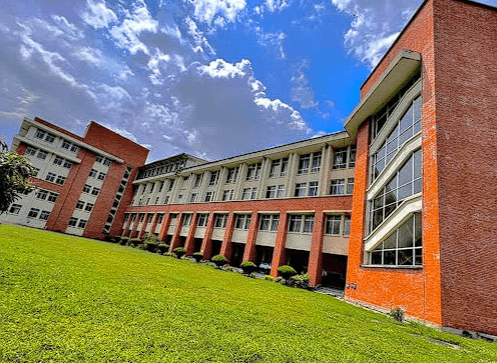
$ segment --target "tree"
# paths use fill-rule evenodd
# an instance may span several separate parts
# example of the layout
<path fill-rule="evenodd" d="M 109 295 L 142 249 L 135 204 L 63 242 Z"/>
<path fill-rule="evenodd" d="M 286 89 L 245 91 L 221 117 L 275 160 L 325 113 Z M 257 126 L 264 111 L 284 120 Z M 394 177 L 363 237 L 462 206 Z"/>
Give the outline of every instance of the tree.
<path fill-rule="evenodd" d="M 8 152 L 8 148 L 6 143 L 0 140 L 0 215 L 6 211 L 13 202 L 20 198 L 22 194 L 27 194 L 36 188 L 27 180 L 36 174 L 34 168 L 25 157 L 14 152 Z"/>

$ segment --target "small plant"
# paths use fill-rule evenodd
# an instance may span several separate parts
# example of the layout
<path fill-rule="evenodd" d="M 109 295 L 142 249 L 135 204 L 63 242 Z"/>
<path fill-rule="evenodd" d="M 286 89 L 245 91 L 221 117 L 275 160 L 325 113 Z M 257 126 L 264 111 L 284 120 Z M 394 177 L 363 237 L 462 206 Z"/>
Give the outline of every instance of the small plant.
<path fill-rule="evenodd" d="M 256 275 L 253 271 L 252 273 L 250 273 L 249 277 L 251 278 L 255 278 L 254 279 L 258 277 Z"/>
<path fill-rule="evenodd" d="M 285 280 L 280 276 L 279 276 L 275 278 L 274 281 L 274 282 L 279 283 L 284 283 Z"/>
<path fill-rule="evenodd" d="M 187 252 L 185 248 L 181 247 L 177 247 L 173 249 L 173 253 L 175 254 L 178 259 L 181 259 Z"/>
<path fill-rule="evenodd" d="M 164 254 L 166 254 L 168 251 L 169 247 L 170 246 L 164 243 L 159 243 L 157 247 L 157 253 Z"/>
<path fill-rule="evenodd" d="M 249 275 L 254 272 L 257 267 L 256 264 L 250 261 L 243 261 L 240 266 L 242 269 L 244 274 Z"/>
<path fill-rule="evenodd" d="M 305 289 L 309 289 L 309 278 L 310 278 L 308 274 L 304 274 L 302 275 L 295 275 L 290 277 L 287 281 L 287 285 L 291 286 Z"/>
<path fill-rule="evenodd" d="M 134 248 L 139 245 L 143 243 L 141 239 L 137 238 L 131 238 L 130 240 L 129 238 L 128 245 L 129 245 Z"/>
<path fill-rule="evenodd" d="M 398 309 L 391 309 L 389 313 L 390 316 L 395 320 L 401 322 L 403 322 L 405 317 L 404 314 L 404 310 L 400 307 L 396 308 Z"/>
<path fill-rule="evenodd" d="M 269 281 L 274 281 L 273 277 L 269 275 L 265 275 L 264 278 L 264 280 Z"/>
<path fill-rule="evenodd" d="M 281 274 L 284 279 L 288 279 L 293 276 L 297 274 L 296 270 L 292 267 L 288 265 L 283 265 L 279 267 L 277 271 Z"/>
<path fill-rule="evenodd" d="M 171 252 L 166 252 L 165 254 L 164 252 L 164 256 L 171 257 L 175 257 L 175 254 Z"/>
<path fill-rule="evenodd" d="M 119 243 L 120 242 L 122 237 L 120 236 L 115 236 L 112 238 L 112 242 L 117 243 Z"/>
<path fill-rule="evenodd" d="M 214 262 L 217 267 L 220 268 L 225 265 L 227 264 L 227 258 L 224 256 L 220 254 L 213 257 L 212 257 L 211 261 Z"/>
<path fill-rule="evenodd" d="M 192 257 L 194 258 L 196 262 L 200 262 L 201 261 L 203 257 L 203 253 L 201 252 L 197 252 L 193 253 Z"/>
<path fill-rule="evenodd" d="M 119 244 L 122 245 L 127 245 L 129 240 L 129 237 L 124 237 L 124 236 L 120 238 Z"/>

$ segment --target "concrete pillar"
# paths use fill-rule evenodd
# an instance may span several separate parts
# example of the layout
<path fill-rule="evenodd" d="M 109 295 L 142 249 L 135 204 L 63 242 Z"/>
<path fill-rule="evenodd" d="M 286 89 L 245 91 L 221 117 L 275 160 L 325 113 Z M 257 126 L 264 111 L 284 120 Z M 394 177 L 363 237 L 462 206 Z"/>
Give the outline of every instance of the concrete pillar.
<path fill-rule="evenodd" d="M 328 181 L 330 173 L 331 167 L 331 147 L 326 144 L 322 150 L 322 159 L 320 172 L 319 177 L 319 187 L 318 196 L 324 196 L 328 194 Z"/>
<path fill-rule="evenodd" d="M 234 198 L 235 200 L 239 200 L 241 199 L 242 189 L 246 176 L 248 168 L 248 166 L 246 163 L 242 163 L 239 167 L 239 171 L 237 180 L 235 184 L 234 185 Z"/>
<path fill-rule="evenodd" d="M 259 199 L 263 199 L 265 198 L 267 182 L 269 178 L 269 174 L 271 162 L 271 160 L 266 157 L 263 157 L 262 162 L 261 170 L 259 178 L 257 197 Z"/>
<path fill-rule="evenodd" d="M 285 245 L 286 245 L 286 239 L 288 227 L 288 214 L 285 212 L 280 213 L 279 224 L 277 233 L 271 266 L 271 270 L 270 275 L 273 277 L 277 277 L 278 273 L 277 269 L 282 265 L 285 265 L 287 261 L 287 257 Z"/>
<path fill-rule="evenodd" d="M 308 269 L 308 273 L 310 277 L 310 281 L 309 282 L 311 286 L 315 286 L 321 283 L 322 271 L 322 262 L 323 256 L 322 252 L 323 246 L 323 237 L 325 221 L 325 214 L 321 211 L 315 211 L 313 231 L 311 242 L 311 247 L 309 256 Z"/>
<path fill-rule="evenodd" d="M 136 219 L 133 225 L 133 227 L 130 233 L 129 239 L 130 238 L 134 238 L 134 237 L 136 234 L 140 218 L 140 213 L 136 213 Z"/>
<path fill-rule="evenodd" d="M 289 162 L 287 174 L 285 178 L 285 197 L 293 197 L 295 185 L 294 186 L 295 175 L 297 171 L 297 166 L 299 158 L 299 154 L 293 153 L 289 155 Z"/>
<path fill-rule="evenodd" d="M 221 192 L 225 184 L 227 173 L 227 168 L 223 166 L 220 171 L 219 174 L 218 183 L 216 187 L 213 201 L 221 201 L 222 197 Z"/>
<path fill-rule="evenodd" d="M 204 237 L 202 243 L 201 250 L 203 253 L 203 259 L 206 260 L 210 260 L 212 256 L 212 235 L 214 227 L 215 219 L 215 214 L 211 213 L 208 220 Z"/>
<path fill-rule="evenodd" d="M 256 242 L 259 223 L 259 214 L 257 211 L 253 211 L 251 218 L 251 223 L 249 228 L 248 235 L 246 243 L 244 252 L 243 261 L 250 261 L 255 262 L 256 258 Z"/>
<path fill-rule="evenodd" d="M 232 241 L 231 241 L 233 233 L 235 222 L 235 215 L 232 211 L 229 214 L 225 232 L 225 235 L 224 235 L 220 253 L 228 259 L 228 263 L 230 261 L 232 252 Z"/>
<path fill-rule="evenodd" d="M 189 230 L 185 244 L 185 248 L 187 251 L 186 255 L 192 255 L 194 251 L 195 243 L 195 232 L 197 227 L 198 217 L 198 213 L 194 212 L 191 218 L 191 221 Z"/>

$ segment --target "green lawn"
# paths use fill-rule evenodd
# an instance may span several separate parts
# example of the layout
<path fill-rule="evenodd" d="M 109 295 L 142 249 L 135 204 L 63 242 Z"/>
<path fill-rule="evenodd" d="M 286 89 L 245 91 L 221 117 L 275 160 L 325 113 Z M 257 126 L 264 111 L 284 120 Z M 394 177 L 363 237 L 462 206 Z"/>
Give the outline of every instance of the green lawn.
<path fill-rule="evenodd" d="M 209 266 L 148 253 L 140 250 L 108 243 L 18 227 L 0 226 L 0 361 L 5 362 L 63 362 L 76 361 L 99 362 L 369 362 L 497 362 L 497 345 L 447 334 L 416 324 L 404 324 L 324 295 L 287 287 L 268 281 L 251 279 L 238 274 L 216 270 Z M 433 343 L 434 338 L 458 344 L 459 350 Z"/>

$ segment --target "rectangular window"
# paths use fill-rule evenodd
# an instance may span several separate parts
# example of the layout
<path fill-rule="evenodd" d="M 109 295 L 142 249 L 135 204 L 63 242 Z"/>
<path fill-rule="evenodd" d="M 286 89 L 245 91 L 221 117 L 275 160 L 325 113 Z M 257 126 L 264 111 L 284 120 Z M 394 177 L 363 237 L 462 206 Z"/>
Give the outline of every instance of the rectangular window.
<path fill-rule="evenodd" d="M 161 193 L 163 188 L 164 182 L 160 182 L 158 186 L 158 188 L 157 192 Z"/>
<path fill-rule="evenodd" d="M 40 210 L 35 208 L 31 208 L 31 209 L 28 214 L 28 217 L 35 218 L 37 217 L 40 211 Z"/>
<path fill-rule="evenodd" d="M 289 218 L 289 232 L 301 232 L 302 224 L 303 215 L 290 215 Z"/>
<path fill-rule="evenodd" d="M 106 175 L 106 173 L 100 172 L 99 173 L 97 177 L 98 180 L 102 180 L 103 181 L 105 179 Z"/>
<path fill-rule="evenodd" d="M 330 189 L 330 195 L 341 195 L 345 193 L 345 180 L 343 179 L 333 179 L 335 180 L 331 180 Z"/>
<path fill-rule="evenodd" d="M 214 227 L 219 228 L 225 228 L 227 223 L 228 218 L 228 214 L 216 214 L 215 217 L 215 222 Z"/>
<path fill-rule="evenodd" d="M 311 172 L 319 172 L 320 170 L 322 155 L 321 157 L 321 152 L 316 152 L 314 153 L 313 153 L 312 157 Z"/>
<path fill-rule="evenodd" d="M 227 170 L 227 174 L 226 183 L 235 183 L 237 179 L 239 168 L 237 167 L 233 167 L 235 168 L 228 168 Z"/>
<path fill-rule="evenodd" d="M 297 197 L 304 196 L 306 195 L 307 183 L 297 183 L 295 187 L 295 191 L 294 196 Z"/>
<path fill-rule="evenodd" d="M 203 174 L 197 174 L 195 177 L 194 186 L 192 187 L 196 188 L 200 187 L 203 177 Z"/>
<path fill-rule="evenodd" d="M 91 192 L 92 195 L 97 196 L 99 194 L 100 190 L 100 188 L 94 187 L 93 188 Z"/>
<path fill-rule="evenodd" d="M 260 230 L 269 231 L 277 231 L 279 223 L 279 215 L 274 215 L 262 214 L 260 218 L 260 224 L 259 228 Z"/>
<path fill-rule="evenodd" d="M 355 167 L 356 155 L 357 148 L 354 144 L 352 147 L 351 145 L 350 151 L 349 164 L 349 168 Z"/>
<path fill-rule="evenodd" d="M 269 177 L 281 177 L 286 175 L 288 167 L 288 158 L 281 158 L 283 159 L 272 160 L 270 169 L 270 173 Z"/>
<path fill-rule="evenodd" d="M 59 185 L 63 185 L 65 183 L 66 179 L 66 177 L 62 176 L 57 176 L 56 181 L 55 179 L 55 183 Z"/>
<path fill-rule="evenodd" d="M 69 150 L 71 146 L 71 143 L 65 140 L 63 140 L 62 144 L 62 148 Z"/>
<path fill-rule="evenodd" d="M 195 203 L 197 198 L 197 193 L 193 193 L 191 194 L 190 203 Z"/>
<path fill-rule="evenodd" d="M 78 219 L 74 217 L 71 217 L 69 221 L 68 226 L 76 227 L 75 226 L 77 225 Z"/>
<path fill-rule="evenodd" d="M 174 184 L 174 179 L 170 179 L 169 182 L 168 191 L 172 191 Z"/>
<path fill-rule="evenodd" d="M 98 176 L 98 171 L 94 169 L 91 169 L 91 170 L 89 174 L 90 177 L 95 178 L 96 178 L 97 174 Z"/>
<path fill-rule="evenodd" d="M 154 187 L 155 187 L 155 183 L 151 183 L 150 186 L 151 184 L 150 188 L 149 193 L 153 193 Z"/>
<path fill-rule="evenodd" d="M 205 202 L 208 202 L 213 201 L 214 197 L 214 192 L 210 191 L 211 192 L 207 192 L 205 198 Z"/>
<path fill-rule="evenodd" d="M 252 164 L 248 166 L 246 179 L 247 181 L 254 180 L 258 180 L 260 175 L 260 172 L 262 167 L 262 163 L 258 163 L 256 164 Z"/>
<path fill-rule="evenodd" d="M 236 214 L 235 221 L 235 228 L 238 229 L 244 229 L 248 230 L 250 226 L 251 219 L 251 215 L 249 214 Z"/>
<path fill-rule="evenodd" d="M 306 233 L 312 233 L 313 229 L 314 219 L 314 215 L 305 215 L 304 218 L 303 231 L 301 232 Z"/>
<path fill-rule="evenodd" d="M 103 160 L 103 165 L 108 166 L 108 168 L 111 164 L 111 160 L 106 158 Z"/>
<path fill-rule="evenodd" d="M 344 236 L 348 236 L 350 235 L 350 231 L 351 217 L 350 215 L 346 214 L 344 218 L 344 225 L 343 234 Z"/>
<path fill-rule="evenodd" d="M 157 219 L 157 225 L 163 224 L 162 223 L 164 218 L 164 214 L 160 213 L 162 214 L 158 214 Z"/>
<path fill-rule="evenodd" d="M 84 230 L 85 226 L 86 228 L 87 220 L 80 219 L 78 224 L 77 227 L 79 228 L 83 228 Z"/>
<path fill-rule="evenodd" d="M 348 148 L 346 147 L 344 148 L 336 149 L 334 152 L 333 165 L 333 169 L 343 169 L 347 168 L 347 154 Z"/>
<path fill-rule="evenodd" d="M 19 214 L 20 211 L 22 207 L 22 205 L 18 204 L 13 204 L 10 206 L 9 213 L 14 214 Z"/>
<path fill-rule="evenodd" d="M 94 204 L 92 203 L 87 203 L 84 209 L 85 211 L 90 212 L 91 212 L 94 206 Z"/>
<path fill-rule="evenodd" d="M 25 155 L 30 155 L 34 156 L 36 153 L 38 149 L 30 146 L 26 149 Z"/>
<path fill-rule="evenodd" d="M 49 172 L 46 177 L 45 180 L 50 182 L 54 182 L 56 177 L 57 177 L 57 175 L 53 173 Z"/>
<path fill-rule="evenodd" d="M 328 215 L 326 216 L 325 229 L 325 234 L 334 235 L 338 235 L 340 234 L 341 224 L 341 219 L 342 219 L 341 215 Z"/>
<path fill-rule="evenodd" d="M 45 200 L 46 199 L 48 195 L 48 191 L 44 190 L 39 190 L 36 194 L 36 198 L 43 200 Z"/>
<path fill-rule="evenodd" d="M 55 135 L 48 133 L 45 138 L 45 142 L 46 141 L 50 143 L 53 143 L 55 139 Z"/>
<path fill-rule="evenodd" d="M 53 164 L 60 166 L 63 164 L 64 160 L 65 159 L 58 156 L 56 156 L 53 161 Z"/>
<path fill-rule="evenodd" d="M 39 158 L 43 160 L 45 160 L 47 155 L 48 155 L 48 152 L 47 152 L 43 150 L 39 150 L 37 156 Z"/>
<path fill-rule="evenodd" d="M 250 198 L 251 192 L 251 188 L 244 188 L 242 194 L 242 198 L 240 199 L 245 200 L 251 199 Z"/>
<path fill-rule="evenodd" d="M 85 203 L 84 201 L 79 200 L 76 205 L 75 208 L 81 210 L 83 210 Z"/>
<path fill-rule="evenodd" d="M 143 222 L 145 217 L 145 214 L 144 213 L 140 213 L 139 216 L 139 223 Z"/>
<path fill-rule="evenodd" d="M 167 195 L 164 199 L 164 204 L 168 204 L 170 197 L 168 196 Z"/>
<path fill-rule="evenodd" d="M 58 197 L 58 194 L 53 192 L 50 192 L 48 196 L 47 202 L 51 202 L 55 203 Z"/>
<path fill-rule="evenodd" d="M 303 154 L 305 155 L 300 155 L 299 160 L 299 164 L 297 174 L 307 174 L 309 171 L 310 162 L 311 158 L 311 154 Z"/>
<path fill-rule="evenodd" d="M 200 227 L 205 227 L 207 225 L 208 219 L 209 214 L 200 214 L 198 215 L 197 226 Z"/>
<path fill-rule="evenodd" d="M 70 150 L 71 152 L 76 153 L 79 151 L 79 147 L 75 145 L 71 145 Z"/>
<path fill-rule="evenodd" d="M 48 211 L 43 210 L 40 214 L 39 219 L 44 220 L 48 220 L 50 215 L 50 212 Z"/>
<path fill-rule="evenodd" d="M 63 167 L 69 169 L 72 167 L 73 163 L 69 161 L 65 160 L 63 164 Z"/>
<path fill-rule="evenodd" d="M 95 161 L 99 163 L 102 163 L 103 161 L 103 157 L 99 155 L 98 154 L 95 158 Z"/>
<path fill-rule="evenodd" d="M 219 176 L 219 170 L 211 172 L 211 173 L 209 181 L 209 186 L 212 186 L 217 184 Z"/>
<path fill-rule="evenodd" d="M 354 178 L 348 178 L 347 181 L 347 194 L 353 194 L 354 186 Z"/>
<path fill-rule="evenodd" d="M 34 136 L 37 138 L 42 139 L 43 139 L 46 133 L 44 133 L 46 132 L 39 129 L 36 130 L 38 131 L 36 131 Z"/>
<path fill-rule="evenodd" d="M 266 196 L 264 196 L 268 199 L 275 198 L 276 196 L 276 186 L 267 186 L 266 192 Z"/>
<path fill-rule="evenodd" d="M 91 191 L 91 186 L 87 184 L 85 184 L 83 188 L 83 193 L 90 193 Z"/>
<path fill-rule="evenodd" d="M 278 185 L 277 193 L 276 197 L 278 198 L 282 198 L 284 197 L 284 193 L 285 187 L 284 185 Z"/>
<path fill-rule="evenodd" d="M 308 196 L 317 196 L 318 194 L 318 182 L 316 181 L 312 182 L 309 182 Z"/>
<path fill-rule="evenodd" d="M 235 190 L 231 189 L 229 190 L 224 190 L 223 193 L 222 200 L 224 201 L 228 201 L 233 199 L 234 191 Z"/>

